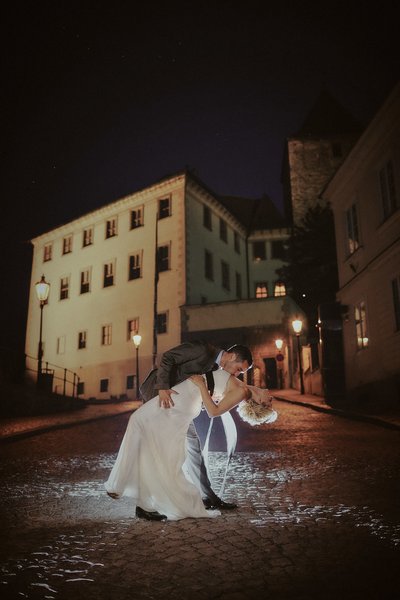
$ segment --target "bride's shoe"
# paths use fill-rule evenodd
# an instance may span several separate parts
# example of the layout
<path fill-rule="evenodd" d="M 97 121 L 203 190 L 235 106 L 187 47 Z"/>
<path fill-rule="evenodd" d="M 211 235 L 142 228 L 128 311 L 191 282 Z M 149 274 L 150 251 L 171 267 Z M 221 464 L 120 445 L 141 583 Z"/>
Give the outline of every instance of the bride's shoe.
<path fill-rule="evenodd" d="M 107 490 L 107 495 L 113 499 L 119 499 L 119 494 L 111 492 L 109 492 Z"/>

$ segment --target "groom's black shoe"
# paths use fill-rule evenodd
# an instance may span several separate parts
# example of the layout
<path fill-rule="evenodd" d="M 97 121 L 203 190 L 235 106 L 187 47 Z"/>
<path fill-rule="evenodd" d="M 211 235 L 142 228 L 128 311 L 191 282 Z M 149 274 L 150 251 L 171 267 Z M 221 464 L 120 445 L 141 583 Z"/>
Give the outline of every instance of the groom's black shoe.
<path fill-rule="evenodd" d="M 157 512 L 153 512 L 147 511 L 138 506 L 136 508 L 136 517 L 141 518 L 152 521 L 160 521 L 165 520 L 167 519 L 166 515 L 163 515 Z"/>
<path fill-rule="evenodd" d="M 237 508 L 237 504 L 233 503 L 226 502 L 219 498 L 218 498 L 213 502 L 209 499 L 204 497 L 203 502 L 203 503 L 206 509 L 209 510 L 213 510 L 217 509 L 222 510 L 233 510 Z"/>

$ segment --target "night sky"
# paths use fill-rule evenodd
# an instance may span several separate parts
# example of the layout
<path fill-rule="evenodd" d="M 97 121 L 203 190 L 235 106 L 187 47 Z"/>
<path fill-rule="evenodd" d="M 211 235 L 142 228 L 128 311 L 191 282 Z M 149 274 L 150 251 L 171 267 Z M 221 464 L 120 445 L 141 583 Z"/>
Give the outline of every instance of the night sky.
<path fill-rule="evenodd" d="M 225 1 L 188 3 L 166 2 L 162 3 L 111 2 L 101 9 L 93 2 L 22 2 L 3 15 L 3 97 L 6 101 L 3 126 L 3 223 L 1 239 L 2 271 L 13 291 L 2 295 L 3 347 L 20 346 L 25 326 L 26 302 L 30 273 L 29 239 L 44 231 L 155 182 L 159 178 L 189 166 L 216 193 L 254 197 L 268 194 L 278 207 L 282 206 L 280 172 L 285 138 L 297 131 L 324 86 L 356 117 L 367 124 L 398 81 L 398 21 L 394 2 L 381 2 L 371 9 L 361 2 L 243 2 L 239 8 Z"/>

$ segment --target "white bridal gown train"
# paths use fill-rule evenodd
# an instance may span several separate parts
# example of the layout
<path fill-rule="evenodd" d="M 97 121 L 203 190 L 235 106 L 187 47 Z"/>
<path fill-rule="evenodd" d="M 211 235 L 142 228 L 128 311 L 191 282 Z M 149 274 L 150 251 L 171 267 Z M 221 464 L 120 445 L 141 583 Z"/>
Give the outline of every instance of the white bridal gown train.
<path fill-rule="evenodd" d="M 184 467 L 186 456 L 186 436 L 190 422 L 201 412 L 202 403 L 199 388 L 188 379 L 172 388 L 179 393 L 173 395 L 175 406 L 168 409 L 160 408 L 158 396 L 154 397 L 131 415 L 117 458 L 105 486 L 106 491 L 133 498 L 134 504 L 147 511 L 157 511 L 171 520 L 177 520 L 189 517 L 214 517 L 220 515 L 219 511 L 205 510 L 200 492 L 190 480 Z M 214 397 L 222 397 L 230 374 L 220 369 L 214 372 L 215 388 Z"/>

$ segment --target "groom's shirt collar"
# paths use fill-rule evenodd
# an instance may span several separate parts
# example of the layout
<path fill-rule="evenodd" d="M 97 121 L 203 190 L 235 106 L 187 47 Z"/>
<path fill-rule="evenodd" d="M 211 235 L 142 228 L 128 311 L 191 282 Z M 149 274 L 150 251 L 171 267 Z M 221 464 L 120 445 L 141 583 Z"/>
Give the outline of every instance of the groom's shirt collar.
<path fill-rule="evenodd" d="M 224 351 L 222 350 L 221 350 L 215 360 L 215 362 L 219 367 L 221 366 L 220 363 L 222 356 Z"/>

